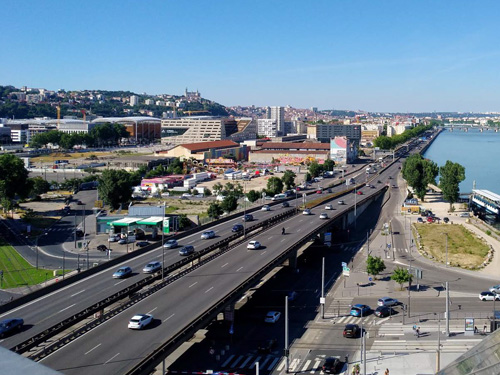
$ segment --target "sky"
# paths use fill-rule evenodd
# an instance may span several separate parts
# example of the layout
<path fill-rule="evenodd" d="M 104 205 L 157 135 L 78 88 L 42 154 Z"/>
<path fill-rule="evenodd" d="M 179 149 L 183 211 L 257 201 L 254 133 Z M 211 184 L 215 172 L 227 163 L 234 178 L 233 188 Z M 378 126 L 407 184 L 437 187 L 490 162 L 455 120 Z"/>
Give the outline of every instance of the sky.
<path fill-rule="evenodd" d="M 44 1 L 0 0 L 2 19 L 0 37 L 0 85 L 27 86 L 37 88 L 75 90 L 91 89 L 132 91 L 136 93 L 182 95 L 186 87 L 191 91 L 198 89 L 203 97 L 228 106 L 291 106 L 296 108 L 343 109 L 379 112 L 417 112 L 444 111 L 473 112 L 500 111 L 500 29 L 498 25 L 500 2 L 492 0 L 387 1 L 325 0 L 298 1 L 292 0 L 194 0 L 186 1 L 162 0 L 136 1 L 128 0 Z"/>

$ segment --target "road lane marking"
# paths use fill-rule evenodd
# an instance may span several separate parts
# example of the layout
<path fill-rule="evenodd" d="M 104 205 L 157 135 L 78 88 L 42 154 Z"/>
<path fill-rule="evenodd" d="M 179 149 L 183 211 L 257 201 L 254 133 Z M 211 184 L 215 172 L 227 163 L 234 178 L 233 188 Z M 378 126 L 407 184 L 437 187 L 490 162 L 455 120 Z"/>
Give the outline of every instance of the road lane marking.
<path fill-rule="evenodd" d="M 165 322 L 171 318 L 175 315 L 175 313 L 171 315 L 167 318 L 162 321 Z"/>
<path fill-rule="evenodd" d="M 150 314 L 158 308 L 156 307 L 154 308 L 145 314 Z"/>
<path fill-rule="evenodd" d="M 311 360 L 307 360 L 303 367 L 301 371 L 304 372 L 308 369 L 308 367 L 311 362 Z"/>
<path fill-rule="evenodd" d="M 297 358 L 293 360 L 291 366 L 290 364 L 289 372 L 295 372 L 295 367 L 299 365 L 300 361 L 300 360 L 301 359 Z"/>
<path fill-rule="evenodd" d="M 261 356 L 258 356 L 254 361 L 250 367 L 250 369 L 253 369 L 256 365 L 258 361 L 259 363 L 259 361 L 261 358 Z"/>
<path fill-rule="evenodd" d="M 237 272 L 243 269 L 243 267 L 240 267 L 240 268 L 235 271 Z"/>
<path fill-rule="evenodd" d="M 229 264 L 227 263 L 225 263 L 225 264 L 220 267 L 223 268 Z"/>
<path fill-rule="evenodd" d="M 243 355 L 241 355 L 236 359 L 235 363 L 234 361 L 230 367 L 234 368 L 234 366 L 235 368 L 237 364 L 243 357 Z"/>
<path fill-rule="evenodd" d="M 260 253 L 261 256 L 265 254 L 267 252 L 265 251 L 264 251 Z"/>
<path fill-rule="evenodd" d="M 204 292 L 206 293 L 212 290 L 213 288 L 214 287 L 210 287 L 209 289 Z"/>
<path fill-rule="evenodd" d="M 126 281 L 127 280 L 122 280 L 114 284 L 115 286 L 120 284 Z"/>
<path fill-rule="evenodd" d="M 71 295 L 71 297 L 75 296 L 85 291 L 85 290 L 86 289 L 82 290 L 76 293 Z"/>
<path fill-rule="evenodd" d="M 188 244 L 194 243 L 196 240 L 191 240 L 193 241 L 188 242 Z"/>
<path fill-rule="evenodd" d="M 260 365 L 259 367 L 263 369 L 268 361 L 272 358 L 271 356 L 267 356 L 263 362 L 258 365 Z"/>
<path fill-rule="evenodd" d="M 85 355 L 86 355 L 91 352 L 95 349 L 99 347 L 100 345 L 101 347 L 101 343 L 99 344 L 85 353 Z"/>
<path fill-rule="evenodd" d="M 77 304 L 73 304 L 59 311 L 59 313 L 64 311 L 76 305 Z"/>
<path fill-rule="evenodd" d="M 198 283 L 199 282 L 195 282 L 188 287 L 190 288 Z"/>
<path fill-rule="evenodd" d="M 266 239 L 270 240 L 274 237 L 271 236 Z"/>
<path fill-rule="evenodd" d="M 283 239 L 279 242 L 284 242 L 286 240 L 284 239 Z"/>
<path fill-rule="evenodd" d="M 300 227 L 298 230 L 297 228 L 297 232 L 300 232 L 301 231 Z"/>
<path fill-rule="evenodd" d="M 285 357 L 279 366 L 277 370 L 279 372 L 281 372 L 284 367 L 286 362 L 286 358 Z M 280 358 L 275 358 L 275 361 L 273 361 L 269 367 L 268 370 L 271 370 L 272 368 L 272 366 L 275 362 L 277 360 Z"/>
<path fill-rule="evenodd" d="M 253 357 L 254 356 L 249 356 L 240 366 L 240 368 L 244 368 L 247 364 L 249 362 L 250 362 Z"/>
<path fill-rule="evenodd" d="M 227 365 L 235 356 L 234 354 L 230 356 L 222 365 L 223 368 L 227 366 Z"/>
<path fill-rule="evenodd" d="M 118 356 L 120 353 L 117 353 L 117 354 L 104 363 L 105 364 L 106 364 Z"/>

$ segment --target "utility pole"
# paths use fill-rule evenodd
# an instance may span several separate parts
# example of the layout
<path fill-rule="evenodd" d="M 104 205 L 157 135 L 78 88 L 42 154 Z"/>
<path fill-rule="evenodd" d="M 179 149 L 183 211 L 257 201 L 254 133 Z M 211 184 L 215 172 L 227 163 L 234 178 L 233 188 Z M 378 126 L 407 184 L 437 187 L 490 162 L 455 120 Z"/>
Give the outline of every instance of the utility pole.
<path fill-rule="evenodd" d="M 321 306 L 321 314 L 323 320 L 325 318 L 324 309 L 325 302 L 324 297 L 324 292 L 325 274 L 325 259 L 323 256 L 322 261 L 322 272 L 321 291 L 321 298 L 320 302 Z"/>
<path fill-rule="evenodd" d="M 161 240 L 162 246 L 162 281 L 164 280 L 165 258 L 165 250 L 164 246 L 165 240 L 164 242 L 165 224 L 165 200 L 164 203 L 162 207 L 163 208 L 162 212 L 163 216 L 162 227 L 161 226 L 162 232 L 162 242 Z"/>
<path fill-rule="evenodd" d="M 448 280 L 445 285 L 446 285 L 446 334 L 449 338 L 450 335 L 449 322 L 449 285 Z"/>
<path fill-rule="evenodd" d="M 367 256 L 369 256 L 370 250 L 369 252 L 370 241 L 369 237 L 369 233 L 367 230 Z"/>
<path fill-rule="evenodd" d="M 445 267 L 448 267 L 448 233 L 444 233 L 444 234 L 446 237 L 446 262 Z"/>
<path fill-rule="evenodd" d="M 410 318 L 410 314 L 411 292 L 410 294 L 411 290 L 411 264 L 412 260 L 410 260 L 410 271 L 409 269 L 410 276 L 408 288 L 408 303 L 407 308 L 408 318 Z"/>
<path fill-rule="evenodd" d="M 437 348 L 436 367 L 436 373 L 440 371 L 440 346 L 441 348 L 440 339 L 441 332 L 440 327 L 440 313 L 437 313 L 438 317 L 438 344 Z"/>
<path fill-rule="evenodd" d="M 289 373 L 289 359 L 288 338 L 288 296 L 285 296 L 285 341 L 284 346 L 285 362 L 286 360 L 285 365 L 286 373 Z"/>

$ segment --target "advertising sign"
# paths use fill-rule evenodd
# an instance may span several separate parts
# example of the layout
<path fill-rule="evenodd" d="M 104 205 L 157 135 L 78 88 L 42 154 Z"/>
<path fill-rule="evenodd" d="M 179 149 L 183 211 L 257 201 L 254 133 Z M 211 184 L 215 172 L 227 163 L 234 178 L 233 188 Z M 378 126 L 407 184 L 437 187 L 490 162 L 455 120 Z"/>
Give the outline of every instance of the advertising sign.
<path fill-rule="evenodd" d="M 474 318 L 465 318 L 465 331 L 474 331 Z"/>

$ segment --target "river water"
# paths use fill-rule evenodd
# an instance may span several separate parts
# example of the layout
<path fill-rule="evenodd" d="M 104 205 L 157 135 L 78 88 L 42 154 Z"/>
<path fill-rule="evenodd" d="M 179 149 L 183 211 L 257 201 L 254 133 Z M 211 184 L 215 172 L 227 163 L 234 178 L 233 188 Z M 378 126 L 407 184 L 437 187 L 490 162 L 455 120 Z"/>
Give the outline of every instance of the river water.
<path fill-rule="evenodd" d="M 460 185 L 460 189 L 461 193 L 470 193 L 473 187 L 473 181 L 476 181 L 476 188 L 488 190 L 495 193 L 500 194 L 500 132 L 495 132 L 491 130 L 485 130 L 482 132 L 478 129 L 473 129 L 469 128 L 468 132 L 463 131 L 456 128 L 452 131 L 446 130 L 442 131 L 426 151 L 423 156 L 437 163 L 438 166 L 443 166 L 447 160 L 458 163 L 465 167 L 466 178 Z"/>

